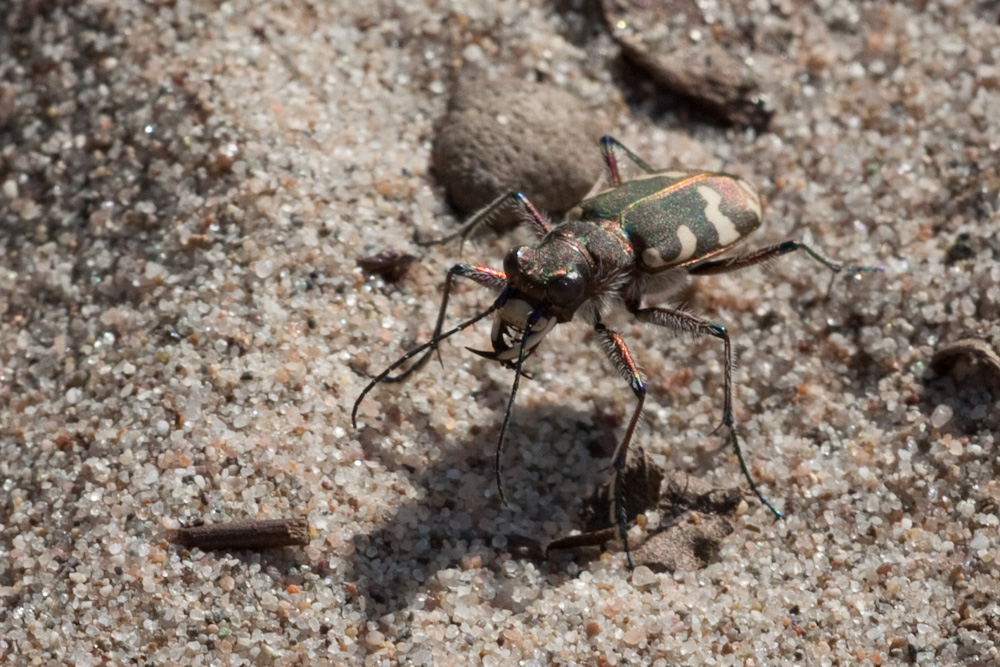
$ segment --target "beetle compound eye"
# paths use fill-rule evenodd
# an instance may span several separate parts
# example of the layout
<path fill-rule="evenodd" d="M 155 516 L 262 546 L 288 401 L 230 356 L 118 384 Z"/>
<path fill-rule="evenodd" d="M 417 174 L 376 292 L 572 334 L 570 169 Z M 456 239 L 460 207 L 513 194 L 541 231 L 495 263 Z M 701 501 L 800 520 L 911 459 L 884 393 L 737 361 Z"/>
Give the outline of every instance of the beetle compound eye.
<path fill-rule="evenodd" d="M 585 285 L 582 276 L 576 273 L 561 275 L 550 281 L 546 287 L 546 292 L 548 300 L 554 305 L 564 307 L 571 306 L 580 300 L 584 296 Z"/>
<path fill-rule="evenodd" d="M 525 275 L 535 258 L 535 252 L 533 248 L 523 246 L 510 250 L 504 260 L 504 271 L 508 278 Z"/>

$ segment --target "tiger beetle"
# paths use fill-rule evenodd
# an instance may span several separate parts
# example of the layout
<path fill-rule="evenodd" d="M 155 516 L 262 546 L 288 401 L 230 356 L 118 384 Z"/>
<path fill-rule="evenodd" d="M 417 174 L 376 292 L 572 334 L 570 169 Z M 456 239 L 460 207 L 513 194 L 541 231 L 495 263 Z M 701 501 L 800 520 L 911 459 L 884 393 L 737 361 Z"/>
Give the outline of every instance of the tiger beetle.
<path fill-rule="evenodd" d="M 499 197 L 476 214 L 456 232 L 423 245 L 440 244 L 466 237 L 505 206 L 515 205 L 538 238 L 537 245 L 516 247 L 506 255 L 502 271 L 460 262 L 449 269 L 432 339 L 402 356 L 368 383 L 353 405 L 352 422 L 357 429 L 357 414 L 364 397 L 380 382 L 400 382 L 425 365 L 443 340 L 494 314 L 491 351 L 469 350 L 515 370 L 514 380 L 499 434 L 495 457 L 495 474 L 500 500 L 506 504 L 501 477 L 503 447 L 524 364 L 554 325 L 570 321 L 579 312 L 593 327 L 608 358 L 630 386 L 637 400 L 623 438 L 613 454 L 612 521 L 617 526 L 630 570 L 634 566 L 629 549 L 623 483 L 627 454 L 647 393 L 640 372 L 622 336 L 602 323 L 602 313 L 618 302 L 639 321 L 684 333 L 720 338 L 724 347 L 724 399 L 722 424 L 750 489 L 777 519 L 783 516 L 758 489 L 742 455 L 733 410 L 731 339 L 725 327 L 678 308 L 658 306 L 642 307 L 642 296 L 662 291 L 681 275 L 702 276 L 738 271 L 801 249 L 835 274 L 883 270 L 879 267 L 836 264 L 799 241 L 791 240 L 741 254 L 722 257 L 761 225 L 762 209 L 758 193 L 747 181 L 727 173 L 671 170 L 657 171 L 614 138 L 606 135 L 600 142 L 611 186 L 579 203 L 565 223 L 554 228 L 520 191 Z M 445 314 L 453 285 L 457 277 L 467 278 L 500 294 L 487 310 L 445 331 Z M 615 152 L 620 151 L 645 174 L 623 182 Z M 390 374 L 417 356 L 415 363 L 394 377 Z"/>

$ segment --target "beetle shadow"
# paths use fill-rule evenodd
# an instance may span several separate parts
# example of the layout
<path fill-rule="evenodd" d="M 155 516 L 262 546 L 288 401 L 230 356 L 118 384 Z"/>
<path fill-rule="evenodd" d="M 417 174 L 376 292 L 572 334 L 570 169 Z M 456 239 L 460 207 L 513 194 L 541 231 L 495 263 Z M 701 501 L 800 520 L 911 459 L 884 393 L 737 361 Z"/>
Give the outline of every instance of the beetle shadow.
<path fill-rule="evenodd" d="M 580 512 L 589 493 L 610 480 L 612 455 L 624 433 L 631 413 L 631 403 L 623 410 L 616 396 L 593 395 L 584 390 L 570 390 L 578 400 L 570 403 L 548 398 L 515 407 L 503 457 L 505 488 L 513 504 L 506 509 L 497 497 L 494 476 L 494 453 L 510 387 L 485 374 L 464 400 L 477 400 L 492 417 L 471 430 L 465 441 L 450 441 L 447 433 L 435 431 L 426 417 L 414 416 L 409 421 L 419 432 L 435 434 L 434 443 L 442 449 L 440 458 L 418 469 L 406 460 L 406 456 L 382 445 L 385 434 L 374 428 L 364 428 L 358 436 L 365 458 L 407 478 L 412 487 L 426 491 L 416 498 L 405 498 L 372 531 L 353 537 L 354 562 L 343 578 L 352 584 L 370 622 L 403 610 L 424 608 L 428 593 L 442 589 L 436 573 L 455 567 L 491 571 L 497 581 L 506 581 L 503 564 L 508 558 L 533 560 L 539 568 L 552 573 L 563 572 L 566 562 L 590 560 L 587 554 L 563 553 L 548 560 L 543 556 L 546 543 L 584 525 Z M 684 465 L 685 473 L 700 479 L 719 465 L 719 458 L 729 451 L 724 437 L 717 436 L 719 447 L 696 452 L 694 465 Z M 632 448 L 665 441 L 670 435 L 657 430 L 633 441 Z M 518 602 L 499 594 L 492 602 L 497 608 L 518 610 Z M 546 450 L 555 439 L 564 444 L 556 456 Z M 390 422 L 399 420 L 397 407 L 385 413 Z M 520 496 L 531 500 L 517 505 L 512 500 Z M 664 394 L 660 399 L 668 406 L 673 400 Z M 494 533 L 482 526 L 502 526 Z"/>
<path fill-rule="evenodd" d="M 405 499 L 374 531 L 353 537 L 354 563 L 343 579 L 352 582 L 370 621 L 412 607 L 420 594 L 441 587 L 435 578 L 439 571 L 462 566 L 468 559 L 476 560 L 475 567 L 491 571 L 498 581 L 507 580 L 502 568 L 506 554 L 515 559 L 527 558 L 548 571 L 559 572 L 567 559 L 545 560 L 543 546 L 557 535 L 547 534 L 542 525 L 557 526 L 560 535 L 581 526 L 579 517 L 582 501 L 594 487 L 605 482 L 614 446 L 623 428 L 611 417 L 574 407 L 549 403 L 517 408 L 504 450 L 504 484 L 511 506 L 504 507 L 495 491 L 493 454 L 505 403 L 496 391 L 487 391 L 486 405 L 496 407 L 498 418 L 472 437 L 472 442 L 442 442 L 442 457 L 418 471 L 378 444 L 381 437 L 372 429 L 365 429 L 359 437 L 367 459 L 380 463 L 385 469 L 405 475 L 413 487 L 427 490 L 418 498 Z M 573 442 L 568 452 L 557 455 L 542 451 L 554 437 Z M 501 594 L 493 602 L 498 607 L 516 610 L 522 603 Z M 479 496 L 473 501 L 461 497 L 471 491 Z M 514 497 L 532 500 L 515 505 Z M 501 526 L 494 534 L 488 527 Z"/>

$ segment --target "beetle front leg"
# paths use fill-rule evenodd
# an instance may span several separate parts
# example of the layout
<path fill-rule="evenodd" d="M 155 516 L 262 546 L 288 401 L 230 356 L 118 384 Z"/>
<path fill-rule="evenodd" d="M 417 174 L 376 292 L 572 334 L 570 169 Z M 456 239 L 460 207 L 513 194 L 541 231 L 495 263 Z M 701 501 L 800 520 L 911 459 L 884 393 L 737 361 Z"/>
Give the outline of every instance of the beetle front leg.
<path fill-rule="evenodd" d="M 464 224 L 456 231 L 441 238 L 432 240 L 421 240 L 415 235 L 414 240 L 416 244 L 424 247 L 445 244 L 457 238 L 464 240 L 480 226 L 495 216 L 499 211 L 508 206 L 515 206 L 526 214 L 525 220 L 529 223 L 534 233 L 538 238 L 542 238 L 551 231 L 551 226 L 545 218 L 521 192 L 508 192 L 498 197 L 477 212 Z"/>
<path fill-rule="evenodd" d="M 444 338 L 442 334 L 447 307 L 453 283 L 456 276 L 470 279 L 484 287 L 498 291 L 506 287 L 506 275 L 502 272 L 487 267 L 483 267 L 466 264 L 456 264 L 448 272 L 435 328 L 428 349 L 410 368 L 394 377 L 387 376 L 380 381 L 387 382 L 400 382 L 404 380 L 426 363 L 432 353 L 438 349 L 438 343 Z"/>
<path fill-rule="evenodd" d="M 741 470 L 751 489 L 761 503 L 767 507 L 779 519 L 783 515 L 768 501 L 758 489 L 743 458 L 739 442 L 733 409 L 732 372 L 733 367 L 730 337 L 725 327 L 705 320 L 685 311 L 660 307 L 641 308 L 629 306 L 629 309 L 639 321 L 650 323 L 677 331 L 711 336 L 722 340 L 724 344 L 724 405 L 722 425 L 728 429 L 730 443 L 737 457 Z"/>
<path fill-rule="evenodd" d="M 601 336 L 604 351 L 623 377 L 630 385 L 637 399 L 637 403 L 624 436 L 613 455 L 613 464 L 615 471 L 609 496 L 612 500 L 612 519 L 617 525 L 620 537 L 623 543 L 629 569 L 634 569 L 627 537 L 627 527 L 628 519 L 624 499 L 624 475 L 629 445 L 635 431 L 644 402 L 646 391 L 639 371 L 626 344 L 620 334 L 607 328 L 598 318 L 594 325 L 594 330 Z"/>
<path fill-rule="evenodd" d="M 506 274 L 487 267 L 481 267 L 468 264 L 457 264 L 448 271 L 434 333 L 428 342 L 408 352 L 377 376 L 373 377 L 355 401 L 352 411 L 352 424 L 357 427 L 357 414 L 364 397 L 380 382 L 400 382 L 406 379 L 413 373 L 424 366 L 441 341 L 487 317 L 502 307 L 506 299 L 506 291 L 502 294 L 489 309 L 443 333 L 444 322 L 452 287 L 456 277 L 468 278 L 485 287 L 497 290 L 506 288 Z M 392 377 L 390 373 L 418 355 L 420 355 L 412 365 L 398 375 Z"/>

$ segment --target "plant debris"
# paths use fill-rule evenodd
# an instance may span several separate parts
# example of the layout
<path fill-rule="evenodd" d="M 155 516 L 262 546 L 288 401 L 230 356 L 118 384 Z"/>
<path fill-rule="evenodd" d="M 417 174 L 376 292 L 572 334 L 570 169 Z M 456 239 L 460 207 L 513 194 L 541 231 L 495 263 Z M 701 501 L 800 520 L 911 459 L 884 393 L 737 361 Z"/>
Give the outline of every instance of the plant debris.
<path fill-rule="evenodd" d="M 973 337 L 965 337 L 950 343 L 946 344 L 936 350 L 930 362 L 931 367 L 939 376 L 950 376 L 959 381 L 972 384 L 991 384 L 995 388 L 1000 387 L 1000 355 L 988 339 Z"/>
<path fill-rule="evenodd" d="M 672 94 L 690 100 L 693 104 L 728 124 L 765 130 L 773 113 L 765 109 L 761 96 L 761 85 L 747 58 L 736 55 L 741 42 L 749 41 L 737 28 L 743 17 L 731 16 L 729 29 L 716 20 L 709 24 L 696 0 L 668 0 L 661 2 L 648 2 L 641 0 L 601 0 L 603 16 L 612 36 L 621 47 L 625 58 L 646 72 L 653 81 Z"/>
<path fill-rule="evenodd" d="M 310 530 L 307 518 L 291 519 L 257 520 L 183 527 L 176 530 L 172 541 L 189 548 L 198 548 L 205 551 L 219 549 L 264 549 L 308 545 L 310 538 Z"/>
<path fill-rule="evenodd" d="M 405 275 L 409 268 L 416 260 L 415 256 L 390 248 L 375 255 L 356 259 L 357 265 L 367 273 L 377 275 L 389 283 L 397 282 Z"/>

